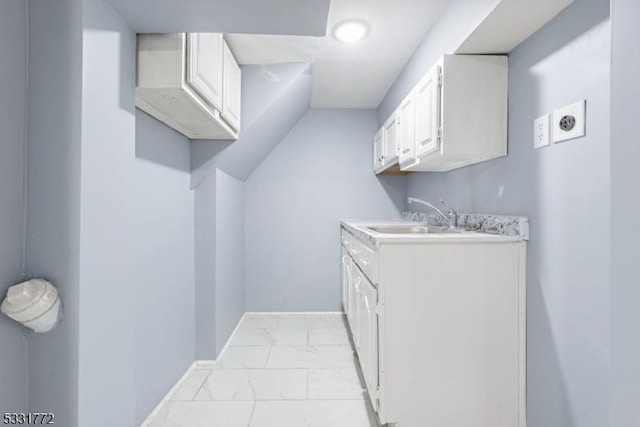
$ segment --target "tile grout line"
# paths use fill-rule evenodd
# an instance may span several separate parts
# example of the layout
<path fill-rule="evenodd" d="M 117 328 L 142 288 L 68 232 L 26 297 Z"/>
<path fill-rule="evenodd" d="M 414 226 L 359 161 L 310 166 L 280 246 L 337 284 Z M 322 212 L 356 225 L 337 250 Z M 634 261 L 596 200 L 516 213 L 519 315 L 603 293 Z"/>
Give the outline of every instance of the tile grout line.
<path fill-rule="evenodd" d="M 254 400 L 253 403 L 251 414 L 249 418 L 249 421 L 247 427 L 251 427 L 252 421 L 253 423 L 253 418 L 255 413 L 255 409 L 256 407 L 257 401 Z"/>
<path fill-rule="evenodd" d="M 195 401 L 195 399 L 200 392 L 211 375 L 213 371 L 213 368 L 212 368 L 207 375 L 195 394 L 194 395 L 192 400 L 190 401 Z"/>
<path fill-rule="evenodd" d="M 348 339 L 346 344 L 320 344 L 316 346 L 311 346 L 311 327 L 297 328 L 280 328 L 282 316 L 278 316 L 275 329 L 283 330 L 292 329 L 306 329 L 306 345 L 286 344 L 281 346 L 274 343 L 267 345 L 268 349 L 266 361 L 264 367 L 256 368 L 243 367 L 229 368 L 229 371 L 240 370 L 244 370 L 249 372 L 260 370 L 264 372 L 281 370 L 300 371 L 301 377 L 306 379 L 306 398 L 298 399 L 267 399 L 263 400 L 253 399 L 247 400 L 244 402 L 252 402 L 252 407 L 248 421 L 247 427 L 250 427 L 258 422 L 265 421 L 256 415 L 257 403 L 262 402 L 298 402 L 308 404 L 312 402 L 319 401 L 344 402 L 349 401 L 358 402 L 366 400 L 366 396 L 361 398 L 352 398 L 354 397 L 342 398 L 338 397 L 332 391 L 324 398 L 311 399 L 310 387 L 311 385 L 311 370 L 320 370 L 335 371 L 339 369 L 352 370 L 352 366 L 346 367 L 335 366 L 336 360 L 329 360 L 334 365 L 317 367 L 309 366 L 288 367 L 284 366 L 277 368 L 268 368 L 272 356 L 278 356 L 278 352 L 274 355 L 274 347 L 288 347 L 292 348 L 301 347 L 327 348 L 344 347 L 349 348 L 352 353 L 353 351 L 352 343 Z M 201 402 L 193 400 L 203 389 L 205 385 L 211 378 L 216 367 L 209 369 L 207 374 L 191 401 L 194 404 L 210 402 L 240 402 L 243 400 L 235 400 L 215 399 Z M 356 372 L 358 372 L 359 366 L 356 360 L 355 367 Z M 344 329 L 332 326 L 325 329 Z M 243 345 L 248 348 L 254 347 L 260 345 Z M 264 329 L 267 333 L 269 328 L 255 328 L 259 330 Z M 217 370 L 223 369 L 220 365 Z M 312 321 L 309 326 L 314 326 Z M 195 368 L 193 365 L 190 370 Z M 320 389 L 324 389 L 323 385 Z"/>
<path fill-rule="evenodd" d="M 265 364 L 264 368 L 257 368 L 260 369 L 268 369 L 269 362 L 272 352 L 274 346 L 269 346 L 269 351 Z"/>

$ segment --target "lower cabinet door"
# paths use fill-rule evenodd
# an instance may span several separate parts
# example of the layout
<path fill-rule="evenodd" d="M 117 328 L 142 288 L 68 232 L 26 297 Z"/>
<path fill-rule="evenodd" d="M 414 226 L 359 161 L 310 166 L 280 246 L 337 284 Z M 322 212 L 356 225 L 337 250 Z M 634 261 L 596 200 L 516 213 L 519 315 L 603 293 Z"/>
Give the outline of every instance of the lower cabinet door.
<path fill-rule="evenodd" d="M 377 290 L 366 278 L 361 285 L 361 301 L 362 311 L 360 315 L 360 335 L 361 353 L 360 360 L 364 377 L 372 402 L 374 409 L 377 410 L 377 405 L 375 399 L 378 386 L 378 316 L 376 311 L 377 297 Z"/>
<path fill-rule="evenodd" d="M 342 288 L 342 301 L 343 309 L 346 315 L 348 312 L 348 303 L 349 281 L 350 271 L 349 260 L 349 256 L 346 251 L 347 250 L 342 246 L 341 266 L 342 272 L 342 280 L 341 284 Z"/>
<path fill-rule="evenodd" d="M 363 279 L 358 279 L 358 268 L 350 256 L 348 261 L 349 271 L 349 289 L 347 289 L 349 302 L 347 304 L 347 319 L 351 328 L 351 333 L 353 336 L 354 345 L 355 344 L 357 332 L 356 327 L 357 323 L 358 301 L 358 293 L 356 289 L 356 282 Z"/>
<path fill-rule="evenodd" d="M 351 305 L 350 309 L 352 314 L 351 328 L 354 344 L 359 355 L 361 350 L 362 326 L 362 320 L 361 316 L 362 308 L 362 303 L 361 299 L 363 278 L 362 274 L 354 263 L 352 261 L 352 276 L 353 284 L 351 297 Z"/>

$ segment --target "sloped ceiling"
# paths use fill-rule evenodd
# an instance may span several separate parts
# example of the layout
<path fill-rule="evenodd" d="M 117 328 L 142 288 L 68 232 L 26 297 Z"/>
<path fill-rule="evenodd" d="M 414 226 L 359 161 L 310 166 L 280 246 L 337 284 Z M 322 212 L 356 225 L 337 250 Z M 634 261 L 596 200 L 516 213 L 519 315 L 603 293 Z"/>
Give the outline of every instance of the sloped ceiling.
<path fill-rule="evenodd" d="M 136 32 L 143 33 L 200 32 L 221 32 L 323 36 L 326 30 L 330 0 L 108 0 Z"/>
<path fill-rule="evenodd" d="M 314 64 L 312 106 L 319 108 L 376 108 L 411 57 L 416 48 L 447 5 L 447 0 L 367 0 L 332 0 L 327 23 L 327 36 L 321 37 L 244 34 L 226 34 L 227 40 L 240 63 L 247 64 L 265 64 L 306 61 Z M 370 33 L 366 38 L 354 44 L 345 44 L 335 39 L 333 32 L 337 25 L 348 19 L 362 19 L 370 25 Z"/>
<path fill-rule="evenodd" d="M 192 178 L 192 188 L 197 187 L 199 183 L 217 168 L 240 180 L 245 181 L 255 169 L 281 141 L 289 131 L 310 108 L 312 78 L 309 64 L 292 63 L 273 65 L 242 65 L 242 128 L 238 141 L 218 141 L 198 140 L 192 141 L 191 160 Z"/>

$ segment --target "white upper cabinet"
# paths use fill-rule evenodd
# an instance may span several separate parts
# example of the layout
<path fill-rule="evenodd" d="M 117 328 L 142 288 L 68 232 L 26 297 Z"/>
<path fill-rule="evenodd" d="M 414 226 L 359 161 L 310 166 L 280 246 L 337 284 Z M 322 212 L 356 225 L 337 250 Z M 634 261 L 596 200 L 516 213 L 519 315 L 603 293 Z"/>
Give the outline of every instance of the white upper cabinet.
<path fill-rule="evenodd" d="M 414 92 L 412 92 L 403 100 L 398 109 L 399 131 L 399 146 L 400 150 L 399 155 L 399 162 L 401 164 L 413 158 L 415 151 L 415 99 Z"/>
<path fill-rule="evenodd" d="M 385 172 L 393 172 L 397 171 L 400 148 L 400 136 L 399 117 L 400 113 L 397 109 L 388 120 L 384 124 L 374 138 L 374 153 L 381 153 L 375 157 L 374 170 L 377 174 Z"/>
<path fill-rule="evenodd" d="M 187 34 L 188 47 L 187 52 L 187 82 L 202 98 L 206 102 L 218 111 L 222 110 L 223 92 L 223 61 L 220 60 L 223 54 L 224 44 L 223 35 L 219 33 L 195 33 L 191 34 Z"/>
<path fill-rule="evenodd" d="M 414 135 L 414 156 L 421 156 L 432 153 L 438 150 L 440 141 L 439 137 L 440 127 L 440 87 L 441 69 L 440 65 L 435 65 L 424 77 L 414 89 L 415 108 Z"/>
<path fill-rule="evenodd" d="M 384 151 L 384 159 L 383 163 L 385 167 L 390 166 L 397 163 L 399 156 L 399 142 L 400 138 L 398 120 L 398 112 L 396 111 L 385 123 L 383 127 Z"/>
<path fill-rule="evenodd" d="M 376 173 L 381 170 L 383 166 L 384 154 L 384 135 L 382 127 L 374 136 L 373 164 L 373 168 Z"/>
<path fill-rule="evenodd" d="M 376 173 L 386 172 L 447 171 L 507 155 L 507 112 L 508 80 L 507 57 L 495 55 L 445 55 L 423 77 L 388 119 L 382 129 L 382 141 L 375 140 L 374 145 L 382 144 L 383 161 L 373 167 Z M 392 150 L 397 146 L 397 153 Z"/>
<path fill-rule="evenodd" d="M 387 166 L 391 165 L 398 161 L 398 156 L 400 149 L 400 136 L 398 124 L 398 111 L 395 111 L 383 126 L 384 140 L 384 165 Z"/>
<path fill-rule="evenodd" d="M 224 93 L 222 109 L 222 116 L 236 131 L 240 131 L 241 99 L 241 70 L 228 46 L 224 44 L 223 72 L 224 78 Z"/>
<path fill-rule="evenodd" d="M 136 106 L 191 139 L 237 139 L 240 128 L 240 88 L 241 80 L 240 69 L 224 40 L 222 34 L 214 33 L 138 34 Z"/>
<path fill-rule="evenodd" d="M 508 68 L 506 56 L 477 55 L 446 55 L 429 71 L 414 89 L 413 94 L 415 101 L 415 121 L 414 152 L 412 157 L 403 157 L 400 167 L 404 171 L 447 171 L 507 155 Z"/>

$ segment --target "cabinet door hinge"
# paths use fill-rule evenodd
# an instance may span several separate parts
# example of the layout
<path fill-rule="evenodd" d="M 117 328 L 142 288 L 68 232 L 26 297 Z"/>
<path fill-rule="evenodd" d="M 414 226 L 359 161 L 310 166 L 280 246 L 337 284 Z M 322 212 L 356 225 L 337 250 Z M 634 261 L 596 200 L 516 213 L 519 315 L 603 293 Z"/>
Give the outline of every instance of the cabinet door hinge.
<path fill-rule="evenodd" d="M 441 141 L 442 139 L 443 131 L 442 127 L 439 127 L 437 131 L 437 137 L 438 141 Z"/>
<path fill-rule="evenodd" d="M 377 314 L 381 314 L 382 312 L 382 308 L 383 310 L 382 304 L 379 303 L 375 305 L 375 313 Z"/>
<path fill-rule="evenodd" d="M 379 385 L 374 391 L 373 401 L 377 407 L 378 408 L 380 408 L 381 392 Z"/>
<path fill-rule="evenodd" d="M 440 88 L 443 84 L 443 76 L 442 71 L 439 67 L 437 75 L 437 83 Z"/>

